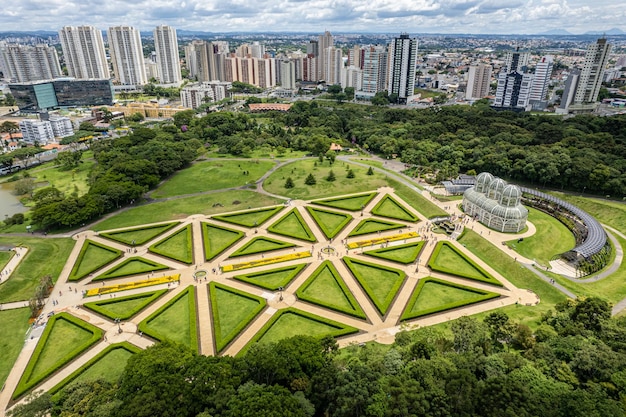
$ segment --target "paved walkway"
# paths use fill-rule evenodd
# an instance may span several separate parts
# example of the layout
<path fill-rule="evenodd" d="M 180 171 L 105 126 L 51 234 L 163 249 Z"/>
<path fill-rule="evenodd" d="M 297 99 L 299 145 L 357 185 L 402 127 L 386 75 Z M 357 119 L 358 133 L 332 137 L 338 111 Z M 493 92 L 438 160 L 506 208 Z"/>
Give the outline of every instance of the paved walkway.
<path fill-rule="evenodd" d="M 5 282 L 10 279 L 12 275 L 22 261 L 26 256 L 28 252 L 28 248 L 26 247 L 16 246 L 11 249 L 14 253 L 14 254 L 4 267 L 0 271 L 0 284 Z M 28 301 L 20 301 L 16 302 L 0 304 L 0 310 L 4 310 L 17 308 L 28 307 Z"/>

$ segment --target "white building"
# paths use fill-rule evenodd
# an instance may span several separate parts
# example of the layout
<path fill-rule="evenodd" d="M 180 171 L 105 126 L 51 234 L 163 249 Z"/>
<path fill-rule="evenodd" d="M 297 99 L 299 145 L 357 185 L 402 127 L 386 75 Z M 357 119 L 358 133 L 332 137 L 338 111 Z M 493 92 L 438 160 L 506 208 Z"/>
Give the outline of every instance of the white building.
<path fill-rule="evenodd" d="M 607 43 L 606 38 L 599 38 L 596 43 L 589 46 L 585 55 L 585 59 L 578 83 L 574 99 L 574 104 L 596 103 L 603 79 L 603 74 L 608 62 L 611 49 L 611 45 Z"/>
<path fill-rule="evenodd" d="M 415 78 L 418 42 L 416 38 L 410 38 L 408 34 L 401 34 L 400 37 L 394 38 L 389 45 L 388 60 L 388 75 L 387 90 L 389 95 L 396 94 L 400 103 L 406 103 L 408 98 L 414 94 Z"/>
<path fill-rule="evenodd" d="M 532 78 L 532 74 L 522 74 L 517 72 L 507 73 L 501 72 L 498 77 L 498 83 L 496 91 L 496 97 L 494 101 L 494 107 L 513 109 L 522 109 L 526 110 L 529 105 L 529 97 Z"/>
<path fill-rule="evenodd" d="M 55 137 L 50 121 L 28 120 L 29 119 L 20 122 L 19 127 L 23 137 L 24 142 L 32 144 L 36 143 L 40 145 L 44 145 L 50 142 L 53 142 Z"/>
<path fill-rule="evenodd" d="M 280 84 L 283 89 L 290 89 L 292 90 L 296 88 L 296 62 L 290 60 L 286 61 L 280 61 Z"/>
<path fill-rule="evenodd" d="M 192 108 L 196 108 L 202 105 L 216 102 L 225 99 L 231 86 L 231 82 L 214 81 L 185 86 L 182 90 L 180 94 L 183 107 Z"/>
<path fill-rule="evenodd" d="M 355 66 L 350 66 L 342 69 L 342 75 L 341 84 L 342 88 L 351 87 L 355 89 L 355 91 L 359 91 L 362 89 L 363 71 L 359 68 Z"/>
<path fill-rule="evenodd" d="M 507 73 L 516 72 L 522 73 L 527 72 L 527 69 L 530 58 L 530 52 L 522 52 L 516 51 L 514 52 L 508 52 L 506 57 L 505 64 Z"/>
<path fill-rule="evenodd" d="M 317 59 L 318 57 L 317 68 L 317 78 L 314 80 L 324 80 L 326 68 L 326 50 L 329 48 L 334 46 L 334 38 L 328 30 L 324 34 L 319 36 L 317 42 L 317 48 L 314 54 Z"/>
<path fill-rule="evenodd" d="M 492 71 L 491 65 L 485 64 L 480 64 L 478 65 L 473 65 L 469 67 L 468 80 L 465 97 L 468 100 L 481 99 L 489 95 Z"/>
<path fill-rule="evenodd" d="M 541 59 L 536 65 L 529 95 L 529 100 L 532 107 L 538 110 L 547 108 L 548 90 L 553 68 L 553 56 L 548 55 L 541 58 Z"/>
<path fill-rule="evenodd" d="M 180 85 L 182 80 L 176 30 L 172 27 L 166 25 L 156 26 L 153 32 L 155 45 L 158 80 L 164 84 L 173 84 Z"/>
<path fill-rule="evenodd" d="M 110 72 L 101 31 L 92 26 L 77 26 L 79 27 L 66 26 L 59 31 L 59 37 L 61 44 L 64 59 L 68 72 L 69 76 L 79 79 L 110 79 Z"/>
<path fill-rule="evenodd" d="M 148 82 L 146 74 L 145 67 L 142 44 L 139 31 L 132 27 L 128 26 L 117 26 L 108 28 L 107 35 L 111 60 L 116 80 L 118 84 L 127 85 L 143 85 Z"/>
<path fill-rule="evenodd" d="M 63 76 L 56 49 L 47 45 L 41 45 L 29 46 L 12 44 L 0 46 L 0 55 L 2 55 L 2 65 L 6 71 L 5 78 L 17 82 L 27 82 L 54 79 Z"/>
<path fill-rule="evenodd" d="M 55 138 L 61 138 L 70 136 L 74 134 L 73 126 L 71 121 L 69 117 L 51 116 L 48 120 L 51 126 Z"/>
<path fill-rule="evenodd" d="M 323 80 L 329 85 L 341 84 L 341 71 L 343 67 L 342 51 L 341 48 L 336 48 L 333 46 L 324 49 L 324 55 L 325 57 L 323 61 L 325 66 Z"/>
<path fill-rule="evenodd" d="M 369 95 L 374 96 L 376 92 L 384 91 L 386 87 L 387 69 L 387 60 L 388 54 L 386 48 L 380 45 L 369 46 L 364 49 L 363 58 L 363 73 L 361 90 Z"/>

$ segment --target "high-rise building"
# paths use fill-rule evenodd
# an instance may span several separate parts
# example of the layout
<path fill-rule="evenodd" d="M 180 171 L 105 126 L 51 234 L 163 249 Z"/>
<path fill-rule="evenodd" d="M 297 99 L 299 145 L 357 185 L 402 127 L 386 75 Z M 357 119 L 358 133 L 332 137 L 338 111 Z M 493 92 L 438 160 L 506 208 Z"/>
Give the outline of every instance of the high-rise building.
<path fill-rule="evenodd" d="M 525 110 L 529 104 L 529 96 L 532 79 L 532 74 L 523 74 L 515 71 L 510 73 L 500 72 L 498 78 L 498 83 L 496 91 L 496 97 L 494 101 L 494 108 L 514 110 Z"/>
<path fill-rule="evenodd" d="M 336 48 L 333 46 L 324 49 L 324 74 L 322 79 L 326 82 L 327 85 L 341 84 L 341 71 L 343 67 L 342 52 L 341 48 Z"/>
<path fill-rule="evenodd" d="M 376 92 L 384 91 L 387 87 L 386 83 L 387 75 L 387 61 L 388 53 L 385 47 L 380 45 L 364 47 L 363 62 L 363 76 L 361 90 L 368 95 L 374 96 Z"/>
<path fill-rule="evenodd" d="M 516 51 L 514 52 L 508 52 L 507 54 L 505 63 L 506 67 L 506 73 L 509 74 L 513 72 L 523 73 L 527 72 L 527 69 L 530 57 L 530 52 L 522 52 Z"/>
<path fill-rule="evenodd" d="M 156 55 L 157 72 L 159 81 L 165 84 L 180 84 L 182 80 L 177 37 L 176 30 L 172 27 L 166 25 L 157 26 L 153 31 Z"/>
<path fill-rule="evenodd" d="M 63 76 L 56 49 L 47 45 L 42 45 L 28 46 L 11 44 L 13 45 L 5 45 L 0 48 L 4 69 L 7 73 L 5 77 L 14 82 L 28 82 L 55 79 Z"/>
<path fill-rule="evenodd" d="M 106 79 L 111 78 L 101 31 L 93 26 L 77 26 L 79 27 L 66 26 L 59 31 L 59 35 L 65 63 L 69 76 L 78 79 Z"/>
<path fill-rule="evenodd" d="M 348 50 L 348 66 L 352 66 L 363 70 L 363 64 L 364 50 L 360 45 L 355 45 L 354 47 Z"/>
<path fill-rule="evenodd" d="M 606 38 L 599 38 L 596 43 L 589 46 L 585 55 L 585 59 L 576 90 L 574 98 L 574 104 L 580 104 L 593 103 L 597 101 L 603 78 L 604 71 L 608 62 L 611 49 L 611 45 L 607 43 Z"/>
<path fill-rule="evenodd" d="M 548 55 L 541 58 L 539 62 L 536 64 L 530 91 L 529 98 L 531 106 L 536 110 L 542 110 L 547 107 L 548 99 L 547 94 L 553 68 L 553 56 Z"/>
<path fill-rule="evenodd" d="M 408 34 L 404 33 L 398 37 L 393 39 L 389 45 L 388 60 L 388 75 L 387 90 L 389 95 L 396 94 L 400 103 L 406 103 L 408 98 L 414 94 L 416 64 L 417 60 L 417 52 L 418 42 L 416 38 L 410 38 Z"/>
<path fill-rule="evenodd" d="M 318 49 L 316 57 L 318 58 L 318 80 L 324 80 L 326 69 L 326 60 L 327 55 L 326 50 L 329 48 L 334 46 L 334 39 L 332 35 L 329 31 L 324 31 L 326 32 L 318 37 Z"/>
<path fill-rule="evenodd" d="M 114 96 L 112 83 L 110 79 L 99 79 L 79 80 L 68 78 L 60 78 L 52 80 L 24 83 L 9 84 L 9 88 L 17 103 L 19 109 L 23 112 L 38 112 L 42 110 L 64 107 L 76 107 L 93 106 L 112 105 Z"/>
<path fill-rule="evenodd" d="M 130 26 L 117 26 L 108 28 L 107 35 L 110 54 L 116 81 L 120 85 L 142 85 L 147 84 L 147 78 L 145 68 L 142 44 L 139 31 Z"/>
<path fill-rule="evenodd" d="M 288 89 L 296 89 L 296 65 L 294 61 L 289 60 L 285 60 L 280 62 L 280 83 L 283 88 Z"/>
<path fill-rule="evenodd" d="M 186 86 L 181 90 L 180 94 L 183 107 L 192 108 L 196 108 L 204 104 L 210 104 L 224 99 L 227 95 L 228 91 L 231 87 L 231 83 L 219 81 L 210 81 Z"/>
<path fill-rule="evenodd" d="M 478 65 L 473 65 L 469 67 L 468 80 L 465 96 L 467 100 L 480 99 L 489 95 L 492 71 L 491 65 L 485 64 L 480 64 Z"/>

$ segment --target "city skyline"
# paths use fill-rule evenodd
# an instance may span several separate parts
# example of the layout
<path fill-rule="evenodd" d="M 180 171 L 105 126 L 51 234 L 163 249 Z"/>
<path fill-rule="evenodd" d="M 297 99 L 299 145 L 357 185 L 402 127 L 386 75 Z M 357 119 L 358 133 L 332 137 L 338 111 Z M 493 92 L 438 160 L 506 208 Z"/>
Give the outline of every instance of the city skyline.
<path fill-rule="evenodd" d="M 148 2 L 144 0 L 132 3 L 118 0 L 103 3 L 87 0 L 79 2 L 75 0 L 59 1 L 27 0 L 6 5 L 0 18 L 0 26 L 5 31 L 56 31 L 65 26 L 93 25 L 102 30 L 117 25 L 131 25 L 142 31 L 151 30 L 158 25 L 168 25 L 180 30 L 215 32 L 276 32 L 303 31 L 322 32 L 326 30 L 348 32 L 395 33 L 399 31 L 417 33 L 534 34 L 564 30 L 577 34 L 593 31 L 601 33 L 615 28 L 622 29 L 626 16 L 624 8 L 612 0 L 598 0 L 592 3 L 588 0 L 512 0 L 505 2 L 489 0 L 375 0 L 368 2 L 352 0 L 260 0 L 252 6 L 240 0 L 204 1 L 193 0 Z"/>

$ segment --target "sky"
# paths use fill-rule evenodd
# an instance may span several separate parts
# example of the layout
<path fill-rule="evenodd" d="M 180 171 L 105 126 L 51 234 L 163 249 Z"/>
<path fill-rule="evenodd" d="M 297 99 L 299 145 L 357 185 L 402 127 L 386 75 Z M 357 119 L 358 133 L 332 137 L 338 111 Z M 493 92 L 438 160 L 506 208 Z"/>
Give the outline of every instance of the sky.
<path fill-rule="evenodd" d="M 50 30 L 57 31 L 64 26 L 93 25 L 101 29 L 117 25 L 130 25 L 142 30 L 152 30 L 156 25 L 167 24 L 178 29 L 214 32 L 322 32 L 326 30 L 337 32 L 423 33 L 534 34 L 551 30 L 564 29 L 576 34 L 588 31 L 601 31 L 616 28 L 626 31 L 626 7 L 618 0 L 219 0 L 138 0 L 132 1 L 104 0 L 7 0 L 0 15 L 0 31 Z"/>

